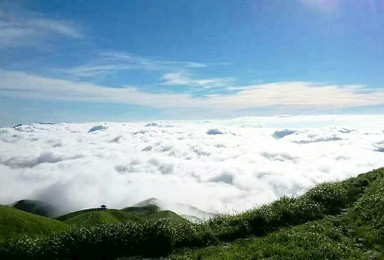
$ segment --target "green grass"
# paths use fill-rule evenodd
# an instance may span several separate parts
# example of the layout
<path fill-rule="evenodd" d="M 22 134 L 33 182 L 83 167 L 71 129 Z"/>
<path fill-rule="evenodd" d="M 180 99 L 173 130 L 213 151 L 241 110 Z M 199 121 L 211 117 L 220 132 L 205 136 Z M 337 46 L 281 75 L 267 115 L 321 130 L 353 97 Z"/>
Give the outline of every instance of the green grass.
<path fill-rule="evenodd" d="M 122 209 L 122 211 L 129 212 L 135 215 L 140 216 L 146 216 L 152 214 L 153 214 L 159 211 L 159 207 L 155 205 L 149 204 L 151 205 L 148 205 L 140 207 L 129 207 Z"/>
<path fill-rule="evenodd" d="M 75 225 L 79 226 L 92 227 L 98 225 L 107 224 L 111 224 L 130 221 L 136 222 L 141 221 L 147 220 L 166 219 L 173 223 L 183 223 L 188 221 L 175 213 L 167 210 L 163 211 L 153 210 L 153 208 L 148 206 L 144 206 L 142 210 L 140 207 L 132 207 L 127 210 L 127 208 L 122 210 L 113 209 L 101 210 L 97 208 L 92 209 L 88 209 L 70 213 L 56 218 L 58 220 L 70 225 Z"/>
<path fill-rule="evenodd" d="M 232 216 L 220 216 L 201 224 L 193 224 L 169 211 L 159 211 L 151 212 L 152 208 L 117 211 L 111 210 L 102 211 L 93 209 L 69 214 L 58 219 L 68 222 L 74 221 L 73 228 L 60 234 L 32 239 L 27 238 L 3 243 L 0 247 L 0 259 L 11 259 L 98 258 L 111 259 L 122 256 L 140 255 L 149 257 L 168 256 L 172 259 L 375 259 L 384 259 L 384 169 L 378 169 L 341 182 L 320 184 L 298 198 L 282 198 L 270 204 Z M 141 219 L 137 221 L 128 220 L 123 222 L 118 218 L 124 218 L 126 213 Z M 84 225 L 88 220 L 92 225 Z"/>
<path fill-rule="evenodd" d="M 384 259 L 384 169 L 379 169 L 342 182 L 321 184 L 309 191 L 298 199 L 291 199 L 285 198 L 255 210 L 235 216 L 224 217 L 215 219 L 210 222 L 216 236 L 223 237 L 220 245 L 197 249 L 186 249 L 180 250 L 172 255 L 171 259 L 326 259 Z M 306 216 L 307 211 L 312 214 Z M 312 207 L 312 211 L 307 210 Z M 301 206 L 297 207 L 300 202 Z"/>
<path fill-rule="evenodd" d="M 183 250 L 171 256 L 171 258 L 176 260 L 181 259 L 298 259 L 366 259 L 364 252 L 355 247 L 354 240 L 344 235 L 340 226 L 335 226 L 331 219 L 327 218 L 323 220 L 310 222 L 310 223 L 288 228 L 284 228 L 279 231 L 271 233 L 263 237 L 253 237 L 246 239 L 239 239 L 231 243 L 224 243 L 219 246 L 213 246 L 196 250 Z"/>
<path fill-rule="evenodd" d="M 0 259 L 54 259 L 58 258 L 85 259 L 112 259 L 120 256 L 129 255 L 141 255 L 147 257 L 167 256 L 173 249 L 189 245 L 198 246 L 202 246 L 211 244 L 215 241 L 214 237 L 201 226 L 195 225 L 188 222 L 181 224 L 176 224 L 167 219 L 159 219 L 136 222 L 129 221 L 124 223 L 98 225 L 93 227 L 88 227 L 80 226 L 72 228 L 60 234 L 33 239 L 27 238 L 9 241 L 0 245 Z"/>
<path fill-rule="evenodd" d="M 55 219 L 63 222 L 67 220 L 77 216 L 81 214 L 88 213 L 86 212 L 91 212 L 100 210 L 100 208 L 91 208 L 89 209 L 88 209 L 72 212 L 69 213 L 55 218 Z"/>
<path fill-rule="evenodd" d="M 178 223 L 180 224 L 188 222 L 189 221 L 173 212 L 168 210 L 163 210 L 165 211 L 159 211 L 145 216 L 145 219 L 167 219 L 171 222 L 178 224 Z"/>
<path fill-rule="evenodd" d="M 10 207 L 0 205 L 0 242 L 8 239 L 15 238 L 27 235 L 30 236 L 46 235 L 48 234 L 62 232 L 66 229 L 66 224 L 58 221 L 26 212 Z"/>
<path fill-rule="evenodd" d="M 92 209 L 90 210 L 86 210 L 75 212 L 62 216 L 57 219 L 62 221 L 67 224 L 72 225 L 78 225 L 90 227 L 97 225 L 118 223 L 128 221 L 139 221 L 140 218 L 130 213 L 114 209 L 101 210 L 99 209 Z"/>

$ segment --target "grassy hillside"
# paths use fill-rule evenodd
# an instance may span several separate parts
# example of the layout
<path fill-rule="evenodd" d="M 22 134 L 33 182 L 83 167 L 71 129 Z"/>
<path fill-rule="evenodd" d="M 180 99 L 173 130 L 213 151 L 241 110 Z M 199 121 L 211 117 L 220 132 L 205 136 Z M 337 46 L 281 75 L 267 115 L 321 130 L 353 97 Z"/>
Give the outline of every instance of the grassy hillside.
<path fill-rule="evenodd" d="M 122 211 L 129 212 L 135 215 L 140 216 L 146 216 L 157 212 L 160 210 L 158 206 L 151 204 L 143 206 L 137 206 L 129 207 L 122 209 Z"/>
<path fill-rule="evenodd" d="M 177 223 L 186 222 L 187 220 L 181 217 L 175 213 L 171 211 L 159 211 L 157 206 L 153 205 L 150 205 L 142 207 L 133 207 L 125 208 L 122 210 L 113 209 L 101 210 L 98 208 L 88 209 L 74 212 L 55 218 L 58 220 L 70 225 L 74 225 L 90 227 L 98 225 L 106 224 L 110 224 L 131 221 L 135 222 L 140 221 L 162 219 L 167 219 L 172 222 Z"/>
<path fill-rule="evenodd" d="M 81 214 L 84 214 L 89 212 L 98 211 L 101 209 L 99 208 L 89 208 L 91 209 L 86 209 L 78 211 L 72 212 L 69 213 L 55 218 L 57 220 L 64 222 L 68 220 Z"/>
<path fill-rule="evenodd" d="M 66 224 L 59 222 L 59 221 L 36 215 L 16 209 L 11 207 L 5 206 L 0 206 L 0 242 L 10 238 L 14 238 L 27 235 L 31 236 L 36 235 L 45 235 L 64 231 L 66 228 Z"/>
<path fill-rule="evenodd" d="M 187 222 L 189 221 L 173 212 L 168 210 L 163 210 L 165 211 L 159 211 L 148 215 L 144 217 L 147 219 L 167 219 L 172 222 L 177 223 L 182 223 Z"/>
<path fill-rule="evenodd" d="M 57 219 L 67 224 L 74 225 L 80 225 L 89 227 L 102 224 L 109 224 L 122 222 L 129 221 L 139 221 L 140 218 L 132 214 L 118 210 L 114 209 L 101 210 L 99 209 L 89 209 L 91 210 L 86 210 L 75 212 L 62 216 Z"/>
<path fill-rule="evenodd" d="M 38 215 L 47 217 L 51 217 L 55 216 L 58 210 L 53 206 L 43 201 L 35 200 L 20 200 L 13 204 L 14 208 L 31 213 Z"/>
<path fill-rule="evenodd" d="M 284 198 L 267 206 L 236 216 L 211 220 L 210 225 L 216 230 L 216 234 L 222 238 L 224 243 L 196 250 L 184 249 L 172 255 L 172 259 L 291 259 L 384 259 L 384 169 L 379 169 L 342 182 L 319 185 L 301 197 L 295 200 Z M 227 227 L 222 229 L 222 223 L 226 223 Z M 299 208 L 295 207 L 301 204 Z M 295 224 L 305 223 L 300 225 Z"/>
<path fill-rule="evenodd" d="M 270 204 L 232 216 L 220 216 L 201 224 L 195 224 L 185 221 L 171 221 L 173 214 L 169 212 L 158 212 L 155 221 L 146 215 L 141 221 L 73 228 L 61 234 L 33 239 L 22 239 L 16 242 L 6 242 L 0 248 L 0 259 L 24 258 L 29 259 L 78 258 L 111 259 L 122 256 L 140 255 L 149 257 L 168 256 L 172 259 L 384 259 L 384 169 L 378 169 L 341 182 L 320 184 L 298 198 L 282 198 Z M 160 218 L 167 215 L 168 219 Z"/>

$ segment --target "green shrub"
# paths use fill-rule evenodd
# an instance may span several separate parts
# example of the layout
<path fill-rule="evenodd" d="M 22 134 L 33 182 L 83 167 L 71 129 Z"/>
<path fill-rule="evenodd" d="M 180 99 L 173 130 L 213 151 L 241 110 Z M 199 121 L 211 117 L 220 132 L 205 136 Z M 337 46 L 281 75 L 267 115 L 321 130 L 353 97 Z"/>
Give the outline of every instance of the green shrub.
<path fill-rule="evenodd" d="M 325 183 L 321 184 L 310 190 L 304 195 L 308 199 L 320 204 L 324 209 L 326 214 L 337 214 L 341 212 L 341 210 L 347 206 L 348 199 L 347 190 L 344 183 Z"/>
<path fill-rule="evenodd" d="M 205 224 L 180 224 L 174 227 L 176 232 L 174 246 L 175 248 L 188 247 L 197 247 L 218 244 L 219 240 L 217 238 L 213 233 L 209 226 Z"/>
<path fill-rule="evenodd" d="M 34 239 L 26 238 L 13 241 L 9 241 L 3 244 L 0 250 L 0 259 L 44 259 L 67 258 L 94 259 L 92 258 L 111 258 L 129 255 L 141 255 L 145 257 L 151 257 L 166 256 L 175 248 L 189 246 L 204 246 L 212 244 L 217 244 L 217 240 L 208 226 L 189 223 L 184 223 L 176 224 L 166 219 L 141 222 L 130 222 L 115 224 L 108 224 L 96 226 L 92 228 L 80 227 L 76 227 L 69 229 L 65 232 L 58 235 Z"/>
<path fill-rule="evenodd" d="M 9 241 L 3 245 L 0 255 L 0 259 L 16 259 L 20 258 L 27 259 L 53 259 L 58 257 L 63 258 L 86 258 L 113 257 L 139 254 L 145 256 L 163 256 L 169 254 L 172 249 L 175 240 L 176 230 L 171 226 L 167 220 L 158 220 L 139 223 L 129 222 L 122 224 L 112 224 L 102 225 L 91 228 L 79 227 L 70 229 L 63 233 L 55 236 L 37 239 L 25 239 L 14 241 Z"/>
<path fill-rule="evenodd" d="M 369 222 L 376 228 L 380 228 L 384 227 L 384 178 L 375 182 L 367 189 L 366 193 L 356 204 L 351 213 L 351 217 L 353 217 L 363 222 Z"/>

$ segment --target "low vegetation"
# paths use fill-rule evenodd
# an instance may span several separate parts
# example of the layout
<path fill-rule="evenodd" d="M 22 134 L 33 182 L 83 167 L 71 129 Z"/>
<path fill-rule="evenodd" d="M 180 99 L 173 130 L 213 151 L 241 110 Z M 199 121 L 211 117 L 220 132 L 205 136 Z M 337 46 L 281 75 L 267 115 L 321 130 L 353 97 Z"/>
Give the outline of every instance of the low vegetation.
<path fill-rule="evenodd" d="M 384 259 L 384 169 L 379 169 L 342 182 L 320 184 L 297 199 L 283 198 L 269 205 L 235 216 L 231 216 L 214 219 L 210 221 L 210 225 L 215 235 L 223 242 L 216 246 L 212 246 L 200 249 L 182 249 L 172 255 L 172 259 L 328 259 Z"/>
<path fill-rule="evenodd" d="M 172 212 L 158 212 L 151 217 L 134 215 L 128 210 L 122 212 L 139 219 L 128 219 L 115 223 L 111 221 L 103 220 L 90 225 L 70 225 L 70 229 L 58 234 L 40 234 L 39 237 L 8 240 L 0 245 L 0 259 L 15 259 L 19 258 L 32 259 L 81 258 L 114 258 L 122 256 L 138 255 L 152 257 L 169 255 L 172 259 L 318 259 L 382 259 L 384 251 L 384 169 L 378 169 L 341 182 L 320 184 L 298 198 L 282 198 L 268 205 L 233 216 L 220 216 L 201 224 L 194 224 L 186 221 Z M 92 210 L 59 219 L 65 222 L 85 214 L 80 223 L 93 212 Z M 117 218 L 111 209 L 99 212 Z"/>
<path fill-rule="evenodd" d="M 66 225 L 63 223 L 56 220 L 44 217 L 26 212 L 7 206 L 0 206 L 0 242 L 10 239 L 16 239 L 27 235 L 31 237 L 43 236 L 62 232 L 66 230 Z"/>
<path fill-rule="evenodd" d="M 102 224 L 111 224 L 129 221 L 139 221 L 140 218 L 132 214 L 118 210 L 114 209 L 103 210 L 97 209 L 90 209 L 88 210 L 78 211 L 56 218 L 59 220 L 69 225 L 73 225 L 86 227 L 90 227 Z"/>

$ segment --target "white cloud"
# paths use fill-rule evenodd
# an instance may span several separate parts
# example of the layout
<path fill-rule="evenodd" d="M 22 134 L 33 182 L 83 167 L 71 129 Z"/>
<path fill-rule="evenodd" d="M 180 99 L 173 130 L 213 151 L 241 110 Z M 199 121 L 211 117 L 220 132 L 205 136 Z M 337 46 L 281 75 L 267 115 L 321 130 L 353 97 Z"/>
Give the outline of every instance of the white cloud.
<path fill-rule="evenodd" d="M 62 206 L 64 210 L 73 210 L 105 204 L 111 208 L 121 208 L 154 197 L 171 204 L 177 202 L 195 206 L 209 212 L 230 212 L 242 210 L 274 200 L 284 195 L 297 195 L 320 182 L 341 180 L 384 165 L 384 152 L 378 148 L 384 141 L 384 121 L 381 116 L 341 116 L 253 117 L 222 121 L 158 121 L 150 123 L 100 123 L 43 125 L 39 124 L 27 125 L 15 128 L 0 128 L 0 203 L 5 204 L 24 198 L 41 199 Z M 296 132 L 279 139 L 273 137 L 274 132 L 286 128 L 250 127 L 252 121 L 254 125 L 273 125 L 277 122 L 290 127 L 292 123 L 312 125 L 314 121 L 323 123 L 319 128 L 289 128 Z M 209 129 L 220 129 L 222 134 L 208 135 Z M 92 127 L 103 125 L 104 130 L 88 132 Z M 365 126 L 359 128 L 354 122 Z"/>
<path fill-rule="evenodd" d="M 164 85 L 188 85 L 190 81 L 190 75 L 185 72 L 175 72 L 171 73 L 167 73 L 162 76 L 162 79 L 165 80 Z"/>
<path fill-rule="evenodd" d="M 197 79 L 192 77 L 192 74 L 184 71 L 179 71 L 177 72 L 173 72 L 164 74 L 162 77 L 163 81 L 164 79 L 163 85 L 177 85 L 196 86 L 205 88 L 226 87 L 230 87 L 230 85 L 233 81 L 235 79 L 231 78 L 213 78 Z"/>
<path fill-rule="evenodd" d="M 98 54 L 103 57 L 103 60 L 115 61 L 119 61 L 130 62 L 142 65 L 143 67 L 155 69 L 165 69 L 178 67 L 193 68 L 202 68 L 207 66 L 206 64 L 188 61 L 174 61 L 159 59 L 142 57 L 135 55 L 127 53 L 119 52 L 102 52 Z"/>
<path fill-rule="evenodd" d="M 71 21 L 56 20 L 39 17 L 39 15 L 15 8 L 13 6 L 2 4 L 4 5 L 0 5 L 0 48 L 8 48 L 36 44 L 51 36 L 60 35 L 71 38 L 79 38 L 83 36 Z"/>
<path fill-rule="evenodd" d="M 36 28 L 36 30 L 40 30 L 49 32 L 49 31 L 56 34 L 60 34 L 67 37 L 77 38 L 81 38 L 82 34 L 78 31 L 78 29 L 73 26 L 73 23 L 66 21 L 55 20 L 45 19 L 31 19 L 27 21 L 27 24 L 32 27 Z"/>
<path fill-rule="evenodd" d="M 12 72 L 0 70 L 0 94 L 4 96 L 11 96 L 21 98 L 85 101 L 115 102 L 159 108 L 195 108 L 202 109 L 206 108 L 229 111 L 270 106 L 315 107 L 350 107 L 380 105 L 384 103 L 384 91 L 380 89 L 374 90 L 368 90 L 362 86 L 345 86 L 316 84 L 304 82 L 284 82 L 246 86 L 246 89 L 230 95 L 219 94 L 200 97 L 193 97 L 187 94 L 167 93 L 151 93 L 143 92 L 135 88 L 111 88 L 89 83 L 82 83 L 33 75 L 21 72 Z"/>
<path fill-rule="evenodd" d="M 99 58 L 96 62 L 86 65 L 76 67 L 66 70 L 66 73 L 74 76 L 85 77 L 90 77 L 99 76 L 103 74 L 109 74 L 114 73 L 118 71 L 133 70 L 140 70 L 157 71 L 177 69 L 183 68 L 187 69 L 196 68 L 202 68 L 207 66 L 206 64 L 194 62 L 186 61 L 175 61 L 152 58 L 148 58 L 135 55 L 127 53 L 115 52 L 99 52 Z"/>
<path fill-rule="evenodd" d="M 11 95 L 21 98 L 70 100 L 85 101 L 89 100 L 93 101 L 126 103 L 130 104 L 154 107 L 182 107 L 186 106 L 191 107 L 198 106 L 200 102 L 192 99 L 187 95 L 181 94 L 155 94 L 145 93 L 133 88 L 109 88 L 89 83 L 81 83 L 58 79 L 36 76 L 20 72 L 8 72 L 0 70 L 0 92 L 4 95 Z"/>

